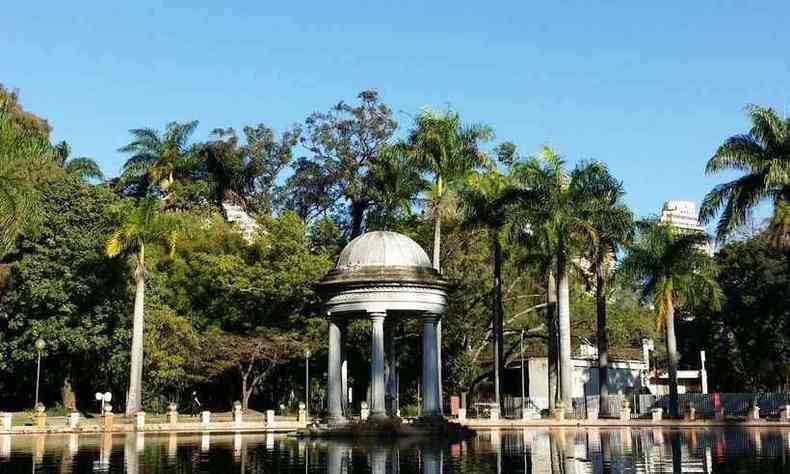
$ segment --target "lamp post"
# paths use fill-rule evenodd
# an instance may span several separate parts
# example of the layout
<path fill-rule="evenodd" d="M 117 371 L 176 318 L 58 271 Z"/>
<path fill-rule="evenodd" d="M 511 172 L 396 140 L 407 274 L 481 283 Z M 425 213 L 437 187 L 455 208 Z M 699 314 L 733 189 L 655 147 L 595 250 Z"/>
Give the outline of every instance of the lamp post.
<path fill-rule="evenodd" d="M 524 355 L 524 331 L 522 328 L 520 336 L 520 346 L 521 368 L 521 386 L 522 398 L 521 402 L 522 406 L 522 418 L 523 420 L 526 407 L 525 390 L 525 378 Z"/>
<path fill-rule="evenodd" d="M 309 395 L 309 360 L 311 353 L 308 349 L 305 353 L 305 364 L 306 362 L 305 369 L 305 407 L 307 416 L 309 417 L 310 402 Z"/>
<path fill-rule="evenodd" d="M 46 346 L 45 341 L 39 336 L 35 342 L 35 347 L 37 351 L 37 371 L 36 380 L 35 397 L 35 401 L 34 408 L 38 407 L 39 399 L 39 386 L 40 376 L 41 360 L 41 356 L 42 352 Z"/>

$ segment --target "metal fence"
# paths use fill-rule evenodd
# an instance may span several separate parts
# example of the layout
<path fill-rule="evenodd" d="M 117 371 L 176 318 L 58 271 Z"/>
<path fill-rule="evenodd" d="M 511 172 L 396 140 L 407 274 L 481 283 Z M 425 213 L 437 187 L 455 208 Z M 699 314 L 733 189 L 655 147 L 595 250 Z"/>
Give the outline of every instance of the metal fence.
<path fill-rule="evenodd" d="M 727 416 L 746 416 L 753 403 L 760 407 L 760 417 L 778 417 L 783 406 L 790 404 L 790 393 L 775 392 L 771 393 L 721 393 L 715 394 L 687 393 L 678 395 L 678 406 L 682 415 L 689 405 L 695 407 L 697 418 L 713 418 L 717 407 L 722 408 Z M 669 406 L 669 395 L 646 395 L 609 395 L 608 416 L 617 416 L 624 400 L 627 398 L 633 418 L 650 418 L 652 409 L 661 407 L 667 415 Z M 578 397 L 573 399 L 573 417 L 578 418 L 586 418 L 590 412 L 602 413 L 599 406 L 599 396 Z M 522 404 L 521 397 L 504 396 L 502 417 L 518 419 L 522 417 Z M 477 403 L 477 411 L 473 407 L 468 416 L 487 417 L 486 407 L 495 405 L 492 400 L 485 400 L 489 403 Z M 538 410 L 537 406 L 527 398 L 526 407 Z"/>
<path fill-rule="evenodd" d="M 715 394 L 687 393 L 678 395 L 678 406 L 681 414 L 690 406 L 695 408 L 696 416 L 700 418 L 714 418 L 716 407 L 723 408 L 726 416 L 746 416 L 750 407 L 754 404 L 759 405 L 761 417 L 778 417 L 783 406 L 790 404 L 790 393 L 719 393 Z M 632 412 L 632 416 L 642 418 L 650 417 L 652 408 L 662 408 L 666 414 L 669 408 L 669 395 L 643 395 L 634 396 L 614 395 L 609 395 L 609 414 L 613 416 L 617 415 L 624 399 L 627 398 Z M 600 414 L 598 396 L 574 397 L 573 404 L 574 418 L 586 418 L 589 412 L 596 412 Z"/>

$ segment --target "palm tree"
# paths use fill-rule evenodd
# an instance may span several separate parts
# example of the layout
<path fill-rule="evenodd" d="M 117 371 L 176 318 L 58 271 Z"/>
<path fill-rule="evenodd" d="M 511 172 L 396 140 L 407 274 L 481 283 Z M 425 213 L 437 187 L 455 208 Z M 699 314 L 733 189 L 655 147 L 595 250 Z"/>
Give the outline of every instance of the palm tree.
<path fill-rule="evenodd" d="M 417 116 L 415 128 L 411 131 L 408 140 L 412 156 L 418 166 L 434 175 L 434 182 L 430 190 L 430 207 L 434 222 L 434 237 L 432 259 L 433 267 L 441 273 L 441 226 L 443 218 L 450 210 L 452 201 L 452 190 L 460 185 L 467 174 L 475 168 L 490 165 L 489 157 L 479 148 L 480 144 L 493 138 L 493 132 L 490 127 L 478 124 L 466 125 L 461 123 L 459 115 L 453 111 L 436 112 L 426 108 Z M 437 336 L 439 340 L 439 380 L 441 386 L 441 356 L 442 324 L 440 320 L 437 326 Z"/>
<path fill-rule="evenodd" d="M 722 241 L 740 225 L 746 223 L 759 203 L 770 199 L 774 205 L 774 214 L 771 227 L 773 237 L 784 245 L 790 247 L 790 168 L 790 118 L 780 118 L 773 109 L 752 105 L 746 107 L 753 126 L 748 133 L 730 137 L 719 147 L 706 166 L 706 175 L 728 170 L 742 171 L 744 175 L 732 181 L 715 186 L 706 196 L 701 206 L 700 219 L 705 224 L 721 212 L 717 227 L 717 240 Z"/>
<path fill-rule="evenodd" d="M 427 183 L 423 177 L 419 169 L 409 157 L 408 148 L 405 144 L 400 143 L 392 146 L 385 145 L 380 153 L 380 159 L 372 163 L 369 176 L 372 189 L 371 194 L 374 204 L 368 219 L 373 227 L 388 229 L 403 216 L 411 215 L 413 205 L 416 201 L 419 192 L 427 187 Z"/>
<path fill-rule="evenodd" d="M 163 134 L 152 128 L 130 129 L 133 139 L 129 144 L 120 148 L 119 152 L 128 153 L 132 155 L 123 166 L 121 177 L 121 184 L 123 188 L 130 188 L 133 194 L 142 196 L 158 191 L 166 191 L 176 181 L 188 179 L 196 166 L 194 149 L 188 145 L 189 138 L 198 125 L 197 121 L 182 123 L 173 122 L 168 123 Z"/>
<path fill-rule="evenodd" d="M 104 176 L 98 164 L 94 159 L 87 157 L 70 158 L 71 148 L 67 142 L 63 141 L 55 146 L 58 164 L 69 174 L 86 181 L 93 179 L 102 180 Z"/>
<path fill-rule="evenodd" d="M 206 173 L 212 188 L 212 198 L 218 205 L 229 204 L 236 205 L 251 211 L 265 211 L 271 208 L 273 199 L 272 192 L 279 174 L 291 162 L 293 146 L 298 142 L 299 130 L 286 130 L 278 140 L 273 130 L 261 124 L 254 127 L 245 127 L 243 131 L 245 143 L 240 140 L 233 128 L 212 130 L 212 140 L 197 147 L 201 170 Z"/>
<path fill-rule="evenodd" d="M 440 112 L 424 109 L 417 118 L 415 128 L 411 131 L 408 142 L 411 147 L 412 156 L 420 167 L 434 175 L 434 186 L 432 192 L 432 212 L 434 223 L 433 266 L 440 272 L 441 228 L 442 218 L 446 212 L 450 192 L 461 183 L 466 175 L 473 169 L 491 164 L 489 158 L 479 147 L 481 143 L 490 140 L 493 136 L 492 129 L 483 125 L 465 125 L 461 123 L 459 115 L 453 111 Z"/>
<path fill-rule="evenodd" d="M 591 272 L 595 279 L 597 325 L 598 367 L 600 414 L 608 414 L 608 344 L 606 307 L 607 293 L 607 281 L 611 273 L 610 263 L 619 248 L 631 240 L 633 232 L 633 216 L 631 210 L 622 202 L 625 192 L 622 182 L 612 176 L 606 166 L 598 161 L 582 165 L 576 182 L 582 194 L 591 197 L 588 208 L 584 209 L 588 214 L 588 218 L 598 239 L 591 240 L 587 250 Z"/>
<path fill-rule="evenodd" d="M 584 166 L 578 167 L 569 175 L 564 168 L 565 162 L 555 151 L 545 145 L 540 151 L 538 157 L 533 157 L 514 165 L 513 174 L 525 187 L 542 197 L 534 202 L 538 204 L 524 211 L 530 215 L 535 232 L 540 233 L 547 241 L 544 246 L 555 254 L 556 270 L 560 372 L 560 389 L 564 410 L 568 413 L 572 413 L 573 382 L 572 373 L 570 319 L 569 268 L 577 248 L 588 242 L 597 240 L 597 235 L 590 222 L 594 197 L 584 184 L 588 171 Z"/>
<path fill-rule="evenodd" d="M 145 262 L 146 248 L 158 244 L 168 246 L 171 256 L 174 254 L 181 227 L 179 219 L 173 214 L 162 212 L 160 199 L 144 198 L 134 205 L 129 201 L 124 201 L 118 210 L 122 222 L 107 241 L 105 252 L 110 258 L 122 255 L 130 255 L 134 263 L 135 297 L 134 304 L 129 387 L 127 399 L 126 416 L 132 416 L 140 410 L 142 402 L 143 333 L 144 327 L 144 306 L 146 266 Z"/>
<path fill-rule="evenodd" d="M 548 405 L 550 410 L 554 409 L 559 396 L 558 385 L 559 364 L 558 352 L 559 348 L 558 331 L 557 296 L 557 285 L 554 272 L 556 252 L 551 246 L 551 240 L 542 226 L 533 226 L 534 221 L 528 210 L 517 209 L 513 218 L 516 223 L 510 227 L 514 232 L 513 240 L 522 248 L 517 262 L 519 266 L 535 269 L 537 274 L 542 278 L 545 289 L 545 321 L 547 333 L 547 373 Z"/>
<path fill-rule="evenodd" d="M 35 185 L 37 180 L 46 175 L 48 167 L 53 165 L 56 154 L 46 136 L 29 129 L 17 125 L 11 112 L 14 104 L 5 99 L 0 105 L 0 259 L 10 252 L 20 232 L 40 217 L 38 210 L 39 194 Z"/>
<path fill-rule="evenodd" d="M 678 417 L 677 382 L 678 357 L 674 323 L 675 305 L 681 303 L 697 304 L 704 301 L 716 309 L 720 306 L 721 291 L 716 280 L 716 272 L 713 260 L 699 249 L 709 241 L 705 234 L 696 232 L 681 234 L 670 224 L 660 224 L 654 220 L 638 222 L 636 242 L 628 250 L 618 269 L 618 273 L 627 280 L 641 283 L 641 296 L 643 300 L 651 302 L 656 311 L 658 325 L 665 324 L 666 330 L 667 360 L 670 390 L 670 416 Z"/>
<path fill-rule="evenodd" d="M 503 374 L 504 354 L 504 345 L 502 275 L 503 254 L 502 249 L 502 231 L 508 222 L 512 203 L 517 199 L 527 199 L 531 197 L 517 192 L 509 178 L 494 170 L 483 173 L 476 173 L 469 176 L 465 186 L 460 193 L 460 203 L 465 226 L 488 229 L 491 240 L 494 284 L 492 324 L 494 337 L 494 359 L 495 397 L 497 405 L 501 408 L 501 383 Z"/>

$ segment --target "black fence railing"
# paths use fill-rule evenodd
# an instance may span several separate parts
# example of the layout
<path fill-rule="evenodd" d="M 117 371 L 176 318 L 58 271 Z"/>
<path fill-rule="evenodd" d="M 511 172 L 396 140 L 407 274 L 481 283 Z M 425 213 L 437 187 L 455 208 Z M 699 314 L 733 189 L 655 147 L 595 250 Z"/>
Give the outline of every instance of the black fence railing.
<path fill-rule="evenodd" d="M 760 417 L 778 417 L 783 407 L 790 404 L 790 393 L 777 392 L 767 393 L 687 393 L 678 395 L 678 404 L 681 414 L 690 406 L 694 406 L 697 418 L 713 418 L 717 408 L 723 408 L 726 416 L 747 416 L 750 407 L 755 404 L 760 407 Z M 663 408 L 665 417 L 668 413 L 669 395 L 643 395 L 610 395 L 608 399 L 608 416 L 618 416 L 623 402 L 627 399 L 632 416 L 636 418 L 650 418 L 652 409 Z M 600 409 L 598 395 L 573 398 L 573 418 L 587 418 L 592 411 L 600 416 L 604 414 Z M 521 397 L 504 396 L 501 415 L 506 418 L 518 419 L 522 417 L 522 406 L 539 411 L 538 407 L 528 398 L 524 406 Z M 490 408 L 496 405 L 490 399 L 469 399 L 467 416 L 485 418 L 489 416 Z"/>

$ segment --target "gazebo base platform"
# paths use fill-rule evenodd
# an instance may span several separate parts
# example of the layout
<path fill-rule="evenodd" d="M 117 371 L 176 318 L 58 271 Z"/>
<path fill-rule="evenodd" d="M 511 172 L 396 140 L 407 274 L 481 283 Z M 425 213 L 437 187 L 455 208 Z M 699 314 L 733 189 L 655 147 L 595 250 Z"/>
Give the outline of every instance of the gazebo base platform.
<path fill-rule="evenodd" d="M 399 418 L 388 418 L 375 420 L 355 421 L 340 425 L 322 424 L 309 427 L 298 431 L 297 436 L 303 438 L 406 438 L 410 437 L 421 438 L 440 438 L 450 442 L 468 439 L 474 436 L 474 431 L 460 424 L 448 421 L 442 418 L 434 419 L 419 419 L 409 423 L 405 423 Z"/>

